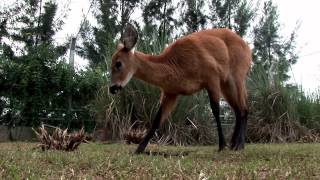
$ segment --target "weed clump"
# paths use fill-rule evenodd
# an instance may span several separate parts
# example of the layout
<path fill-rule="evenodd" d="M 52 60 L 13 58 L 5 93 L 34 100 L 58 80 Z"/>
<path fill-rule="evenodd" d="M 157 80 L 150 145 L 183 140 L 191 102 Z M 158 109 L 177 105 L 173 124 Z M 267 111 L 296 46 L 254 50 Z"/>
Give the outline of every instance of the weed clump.
<path fill-rule="evenodd" d="M 134 129 L 136 130 L 131 130 L 124 133 L 123 136 L 126 143 L 129 144 L 133 143 L 134 144 L 138 144 L 142 141 L 146 134 L 146 130 Z"/>
<path fill-rule="evenodd" d="M 63 130 L 57 127 L 55 127 L 53 132 L 51 136 L 49 132 L 48 132 L 44 126 L 43 124 L 42 126 L 38 128 L 39 130 L 37 131 L 33 129 L 37 136 L 40 142 L 39 146 L 43 151 L 48 150 L 57 150 L 72 151 L 76 150 L 79 146 L 83 142 L 87 143 L 87 137 L 83 128 L 79 131 L 78 132 L 68 133 L 68 129 Z"/>

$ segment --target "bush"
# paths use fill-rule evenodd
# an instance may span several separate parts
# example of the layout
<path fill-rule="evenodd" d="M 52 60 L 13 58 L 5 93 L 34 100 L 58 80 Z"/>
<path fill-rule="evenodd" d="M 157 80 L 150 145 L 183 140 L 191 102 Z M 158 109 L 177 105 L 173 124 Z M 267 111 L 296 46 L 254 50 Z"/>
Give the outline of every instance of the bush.
<path fill-rule="evenodd" d="M 256 65 L 250 77 L 249 86 L 249 94 L 250 114 L 248 124 L 248 140 L 252 142 L 292 142 L 301 140 L 308 141 L 313 141 L 314 137 L 311 131 L 306 127 L 306 122 L 310 122 L 311 119 L 303 120 L 302 113 L 300 113 L 311 109 L 307 106 L 312 106 L 311 101 L 306 101 L 304 95 L 296 86 L 288 85 L 284 85 L 281 81 L 276 78 L 272 80 L 266 73 L 263 68 L 258 65 Z M 315 115 L 310 113 L 305 113 L 310 117 Z M 299 106 L 301 110 L 299 112 Z"/>
<path fill-rule="evenodd" d="M 320 131 L 320 90 L 319 88 L 316 92 L 309 94 L 301 93 L 299 103 L 298 101 L 297 107 L 298 105 L 297 110 L 300 116 L 300 122 L 308 128 L 313 130 L 319 133 Z"/>

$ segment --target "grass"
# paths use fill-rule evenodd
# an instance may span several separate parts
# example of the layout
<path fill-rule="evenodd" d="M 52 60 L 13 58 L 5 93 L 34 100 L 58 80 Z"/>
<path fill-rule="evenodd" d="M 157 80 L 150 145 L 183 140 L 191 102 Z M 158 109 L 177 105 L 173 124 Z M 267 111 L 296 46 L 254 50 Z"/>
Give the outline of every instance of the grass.
<path fill-rule="evenodd" d="M 36 144 L 32 143 L 0 143 L 0 179 L 130 179 L 149 179 L 153 178 L 160 179 L 252 179 L 320 179 L 320 144 L 249 144 L 243 152 L 235 152 L 227 150 L 219 153 L 217 151 L 217 147 L 210 146 L 190 147 L 180 147 L 151 145 L 146 149 L 149 154 L 137 155 L 132 154 L 136 146 L 132 145 L 116 144 L 84 144 L 80 146 L 79 150 L 72 152 L 50 151 L 43 152 L 36 148 Z"/>

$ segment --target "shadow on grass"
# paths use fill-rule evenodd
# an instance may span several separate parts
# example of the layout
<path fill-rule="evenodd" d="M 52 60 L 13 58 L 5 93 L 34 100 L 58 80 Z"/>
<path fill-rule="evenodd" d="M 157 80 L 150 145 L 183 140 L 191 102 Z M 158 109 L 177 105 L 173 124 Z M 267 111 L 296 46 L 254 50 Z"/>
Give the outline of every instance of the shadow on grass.
<path fill-rule="evenodd" d="M 195 155 L 194 153 L 198 151 L 189 151 L 175 152 L 151 151 L 147 151 L 140 154 L 143 155 L 147 155 L 153 157 L 157 156 L 167 158 L 178 157 L 176 158 L 186 157 L 186 156 L 194 158 L 194 159 L 205 160 L 220 161 L 228 159 L 235 159 L 239 158 L 239 155 L 235 155 L 226 153 L 218 152 L 217 150 L 217 154 L 212 153 L 198 154 Z M 234 151 L 230 151 L 228 152 L 233 152 Z M 226 158 L 227 157 L 229 158 Z"/>
<path fill-rule="evenodd" d="M 195 151 L 190 151 L 174 152 L 168 152 L 152 151 L 147 151 L 145 152 L 141 153 L 146 155 L 153 156 L 162 156 L 166 158 L 171 157 L 180 157 L 187 156 L 191 153 Z"/>

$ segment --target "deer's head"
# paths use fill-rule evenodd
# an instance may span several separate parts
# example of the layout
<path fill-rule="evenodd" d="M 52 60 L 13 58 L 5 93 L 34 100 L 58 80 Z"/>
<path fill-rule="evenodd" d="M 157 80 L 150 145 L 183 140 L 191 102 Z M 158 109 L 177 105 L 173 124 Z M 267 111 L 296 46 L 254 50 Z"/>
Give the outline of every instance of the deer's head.
<path fill-rule="evenodd" d="M 136 64 L 134 58 L 134 47 L 137 41 L 138 37 L 138 33 L 134 26 L 130 24 L 128 24 L 125 29 L 122 35 L 121 40 L 118 45 L 117 48 L 116 52 L 113 54 L 112 59 L 112 63 L 111 67 L 112 69 L 111 76 L 111 80 L 110 93 L 115 94 L 126 86 L 127 83 L 129 82 L 136 70 Z"/>

